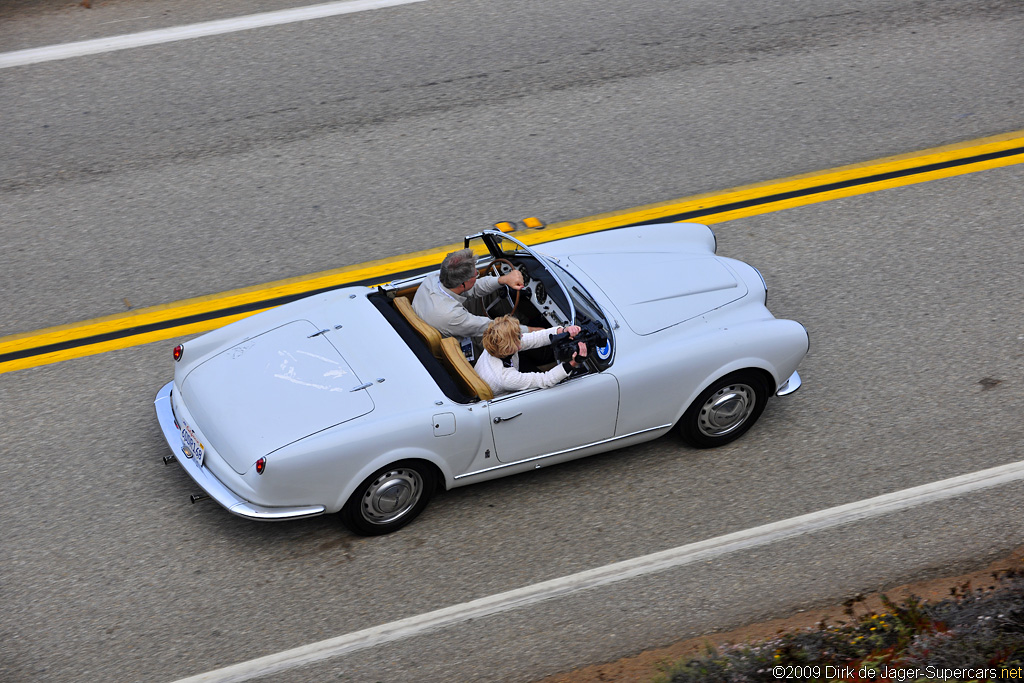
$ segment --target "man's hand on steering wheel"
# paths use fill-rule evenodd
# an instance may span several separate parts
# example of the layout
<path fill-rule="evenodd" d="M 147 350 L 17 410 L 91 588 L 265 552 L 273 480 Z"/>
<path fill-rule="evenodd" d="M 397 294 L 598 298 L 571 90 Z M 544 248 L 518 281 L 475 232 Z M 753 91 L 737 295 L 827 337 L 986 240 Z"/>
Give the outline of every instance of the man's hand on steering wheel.
<path fill-rule="evenodd" d="M 514 269 L 509 272 L 499 276 L 498 281 L 501 284 L 516 290 L 520 290 L 526 287 L 522 273 L 518 269 Z"/>
<path fill-rule="evenodd" d="M 498 276 L 498 281 L 500 285 L 504 285 L 508 288 L 510 296 L 513 290 L 515 292 L 514 302 L 510 297 L 509 300 L 512 305 L 512 309 L 511 313 L 515 313 L 518 308 L 521 290 L 525 288 L 525 282 L 522 273 L 508 259 L 494 259 L 490 266 L 490 270 L 493 275 Z"/>

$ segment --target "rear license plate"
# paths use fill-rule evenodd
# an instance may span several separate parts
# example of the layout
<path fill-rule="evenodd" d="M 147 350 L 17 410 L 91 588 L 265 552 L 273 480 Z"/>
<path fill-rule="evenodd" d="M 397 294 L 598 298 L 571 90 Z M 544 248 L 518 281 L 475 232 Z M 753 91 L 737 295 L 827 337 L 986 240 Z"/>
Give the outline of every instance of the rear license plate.
<path fill-rule="evenodd" d="M 202 466 L 204 455 L 204 446 L 195 435 L 194 431 L 182 420 L 181 436 L 182 440 L 182 449 L 185 455 L 189 458 L 193 458 L 198 466 Z"/>

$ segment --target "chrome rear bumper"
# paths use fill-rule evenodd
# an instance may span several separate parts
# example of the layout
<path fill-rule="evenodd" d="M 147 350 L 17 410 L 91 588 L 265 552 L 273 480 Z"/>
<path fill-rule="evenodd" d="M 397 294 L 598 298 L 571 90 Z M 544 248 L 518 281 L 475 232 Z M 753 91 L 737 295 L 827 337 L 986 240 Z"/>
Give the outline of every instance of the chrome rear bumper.
<path fill-rule="evenodd" d="M 200 466 L 189 456 L 187 458 L 182 448 L 181 434 L 176 425 L 171 403 L 173 380 L 160 389 L 154 401 L 158 422 L 166 441 L 177 461 L 185 471 L 207 495 L 233 514 L 250 519 L 264 521 L 277 521 L 310 517 L 324 514 L 325 506 L 281 507 L 267 507 L 254 504 L 241 498 L 223 484 L 207 467 Z"/>
<path fill-rule="evenodd" d="M 782 385 L 776 392 L 776 396 L 786 396 L 791 394 L 798 390 L 802 386 L 802 382 L 798 372 L 794 371 L 792 375 Z"/>

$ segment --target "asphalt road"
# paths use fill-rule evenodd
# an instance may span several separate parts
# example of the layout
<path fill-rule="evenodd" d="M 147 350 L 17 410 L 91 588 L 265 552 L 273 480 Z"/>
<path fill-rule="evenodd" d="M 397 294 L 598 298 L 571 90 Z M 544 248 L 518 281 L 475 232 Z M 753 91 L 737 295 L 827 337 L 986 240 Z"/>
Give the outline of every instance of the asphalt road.
<path fill-rule="evenodd" d="M 1019 1 L 648 2 L 519 2 L 432 0 L 408 6 L 0 71 L 0 292 L 0 335 L 24 332 L 446 244 L 498 220 L 532 215 L 565 220 L 1024 129 L 1024 8 Z M 1021 238 L 1024 166 L 1012 166 L 718 224 L 719 253 L 747 260 L 763 270 L 773 312 L 803 322 L 813 338 L 800 393 L 771 403 L 756 428 L 735 444 L 712 452 L 690 450 L 671 436 L 642 446 L 442 494 L 415 524 L 389 538 L 357 539 L 329 517 L 272 526 L 245 522 L 211 505 L 189 505 L 187 476 L 160 463 L 166 450 L 153 419 L 152 396 L 170 375 L 169 343 L 161 343 L 0 375 L 0 679 L 16 681 L 171 680 L 574 572 L 1024 458 L 1024 242 Z M 432 681 L 525 680 L 940 571 L 978 563 L 1024 540 L 1019 514 L 1024 486 L 1013 485 L 574 596 L 291 672 L 274 680 Z M 11 2 L 0 9 L 0 50 L 7 51 L 286 7 L 298 2 L 94 2 L 91 11 L 67 2 Z"/>

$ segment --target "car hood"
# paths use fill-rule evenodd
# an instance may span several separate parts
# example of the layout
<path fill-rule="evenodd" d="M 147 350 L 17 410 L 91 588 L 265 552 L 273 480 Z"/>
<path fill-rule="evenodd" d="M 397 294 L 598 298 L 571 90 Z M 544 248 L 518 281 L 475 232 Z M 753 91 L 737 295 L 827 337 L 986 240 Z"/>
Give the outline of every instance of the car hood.
<path fill-rule="evenodd" d="M 703 253 L 635 252 L 623 253 L 591 253 L 570 255 L 569 260 L 595 282 L 625 319 L 626 324 L 638 335 L 647 335 L 691 319 L 742 298 L 747 292 L 746 284 L 721 257 Z"/>
<path fill-rule="evenodd" d="M 181 384 L 182 396 L 191 413 L 199 422 L 207 440 L 236 472 L 243 473 L 260 457 L 307 436 L 372 412 L 375 404 L 354 371 L 319 327 L 308 320 L 292 320 L 255 336 L 211 356 L 190 371 Z"/>

